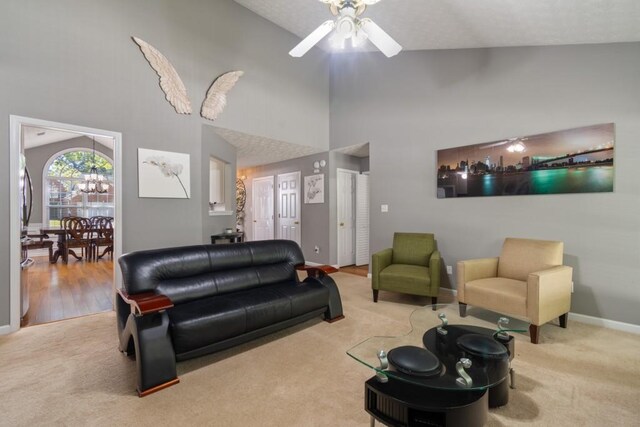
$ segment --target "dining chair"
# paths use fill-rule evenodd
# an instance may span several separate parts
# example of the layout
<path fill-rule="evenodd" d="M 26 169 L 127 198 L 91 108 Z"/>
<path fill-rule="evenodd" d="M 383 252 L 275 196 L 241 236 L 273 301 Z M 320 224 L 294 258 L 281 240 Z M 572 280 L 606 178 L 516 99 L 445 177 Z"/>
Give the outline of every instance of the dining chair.
<path fill-rule="evenodd" d="M 94 259 L 97 260 L 103 258 L 108 252 L 110 255 L 110 259 L 113 259 L 113 217 L 99 216 L 91 217 L 91 221 L 93 232 L 93 243 Z M 101 255 L 100 252 L 100 246 L 106 246 Z"/>
<path fill-rule="evenodd" d="M 61 251 L 64 263 L 68 263 L 69 254 L 73 255 L 76 259 L 80 260 L 84 257 L 89 261 L 91 261 L 92 238 L 92 229 L 91 224 L 88 218 L 76 217 L 66 217 L 60 220 L 62 227 L 65 231 L 66 236 L 65 240 L 61 242 L 62 246 Z M 81 249 L 81 255 L 76 254 L 75 249 Z"/>

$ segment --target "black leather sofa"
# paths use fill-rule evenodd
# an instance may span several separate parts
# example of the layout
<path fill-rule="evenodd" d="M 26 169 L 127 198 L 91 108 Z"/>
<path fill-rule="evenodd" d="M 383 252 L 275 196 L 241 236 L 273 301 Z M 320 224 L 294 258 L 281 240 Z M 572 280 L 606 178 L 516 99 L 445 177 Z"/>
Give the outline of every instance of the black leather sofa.
<path fill-rule="evenodd" d="M 327 268 L 306 267 L 301 248 L 294 241 L 274 240 L 220 245 L 200 245 L 133 252 L 120 256 L 119 263 L 123 277 L 123 289 L 118 290 L 116 309 L 120 350 L 136 357 L 138 395 L 143 396 L 179 382 L 176 372 L 176 362 L 225 349 L 321 315 L 328 321 L 343 319 L 341 299 L 335 283 L 326 273 Z M 301 282 L 298 278 L 297 270 L 306 270 L 309 276 Z"/>

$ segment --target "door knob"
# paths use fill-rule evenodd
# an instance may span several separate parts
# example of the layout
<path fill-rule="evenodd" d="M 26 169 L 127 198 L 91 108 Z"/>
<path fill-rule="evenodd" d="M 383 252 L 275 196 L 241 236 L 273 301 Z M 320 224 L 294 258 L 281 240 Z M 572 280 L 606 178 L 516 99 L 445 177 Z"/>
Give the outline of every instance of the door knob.
<path fill-rule="evenodd" d="M 256 221 L 258 220 L 253 220 L 254 223 L 258 222 Z"/>
<path fill-rule="evenodd" d="M 344 227 L 344 223 L 340 223 L 341 228 L 343 225 Z"/>
<path fill-rule="evenodd" d="M 299 224 L 299 221 L 295 221 L 294 224 Z"/>

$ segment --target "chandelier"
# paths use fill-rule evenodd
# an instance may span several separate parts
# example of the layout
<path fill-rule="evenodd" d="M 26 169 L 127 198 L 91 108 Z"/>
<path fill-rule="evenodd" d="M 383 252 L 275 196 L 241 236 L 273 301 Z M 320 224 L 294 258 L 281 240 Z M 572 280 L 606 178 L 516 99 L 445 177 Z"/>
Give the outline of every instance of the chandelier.
<path fill-rule="evenodd" d="M 97 169 L 95 165 L 95 137 L 92 137 L 93 141 L 92 158 L 92 166 L 89 173 L 84 175 L 84 182 L 77 184 L 77 188 L 84 193 L 107 193 L 109 185 L 105 180 L 104 176 L 98 173 Z"/>

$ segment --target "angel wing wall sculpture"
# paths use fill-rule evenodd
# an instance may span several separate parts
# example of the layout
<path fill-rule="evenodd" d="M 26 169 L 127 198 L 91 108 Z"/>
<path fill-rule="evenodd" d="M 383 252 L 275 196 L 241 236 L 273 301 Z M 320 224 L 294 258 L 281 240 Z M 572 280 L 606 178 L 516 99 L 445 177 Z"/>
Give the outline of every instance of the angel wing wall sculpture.
<path fill-rule="evenodd" d="M 226 105 L 226 95 L 234 86 L 238 80 L 244 73 L 243 71 L 231 71 L 219 76 L 213 83 L 207 92 L 206 97 L 203 103 L 201 111 L 202 118 L 203 117 L 210 120 L 215 120 L 224 109 Z"/>
<path fill-rule="evenodd" d="M 192 110 L 185 86 L 175 69 L 163 54 L 151 45 L 141 39 L 136 37 L 132 37 L 133 41 L 139 46 L 144 56 L 150 65 L 156 72 L 160 79 L 160 86 L 166 96 L 167 101 L 174 107 L 177 113 L 182 114 L 191 114 Z"/>

